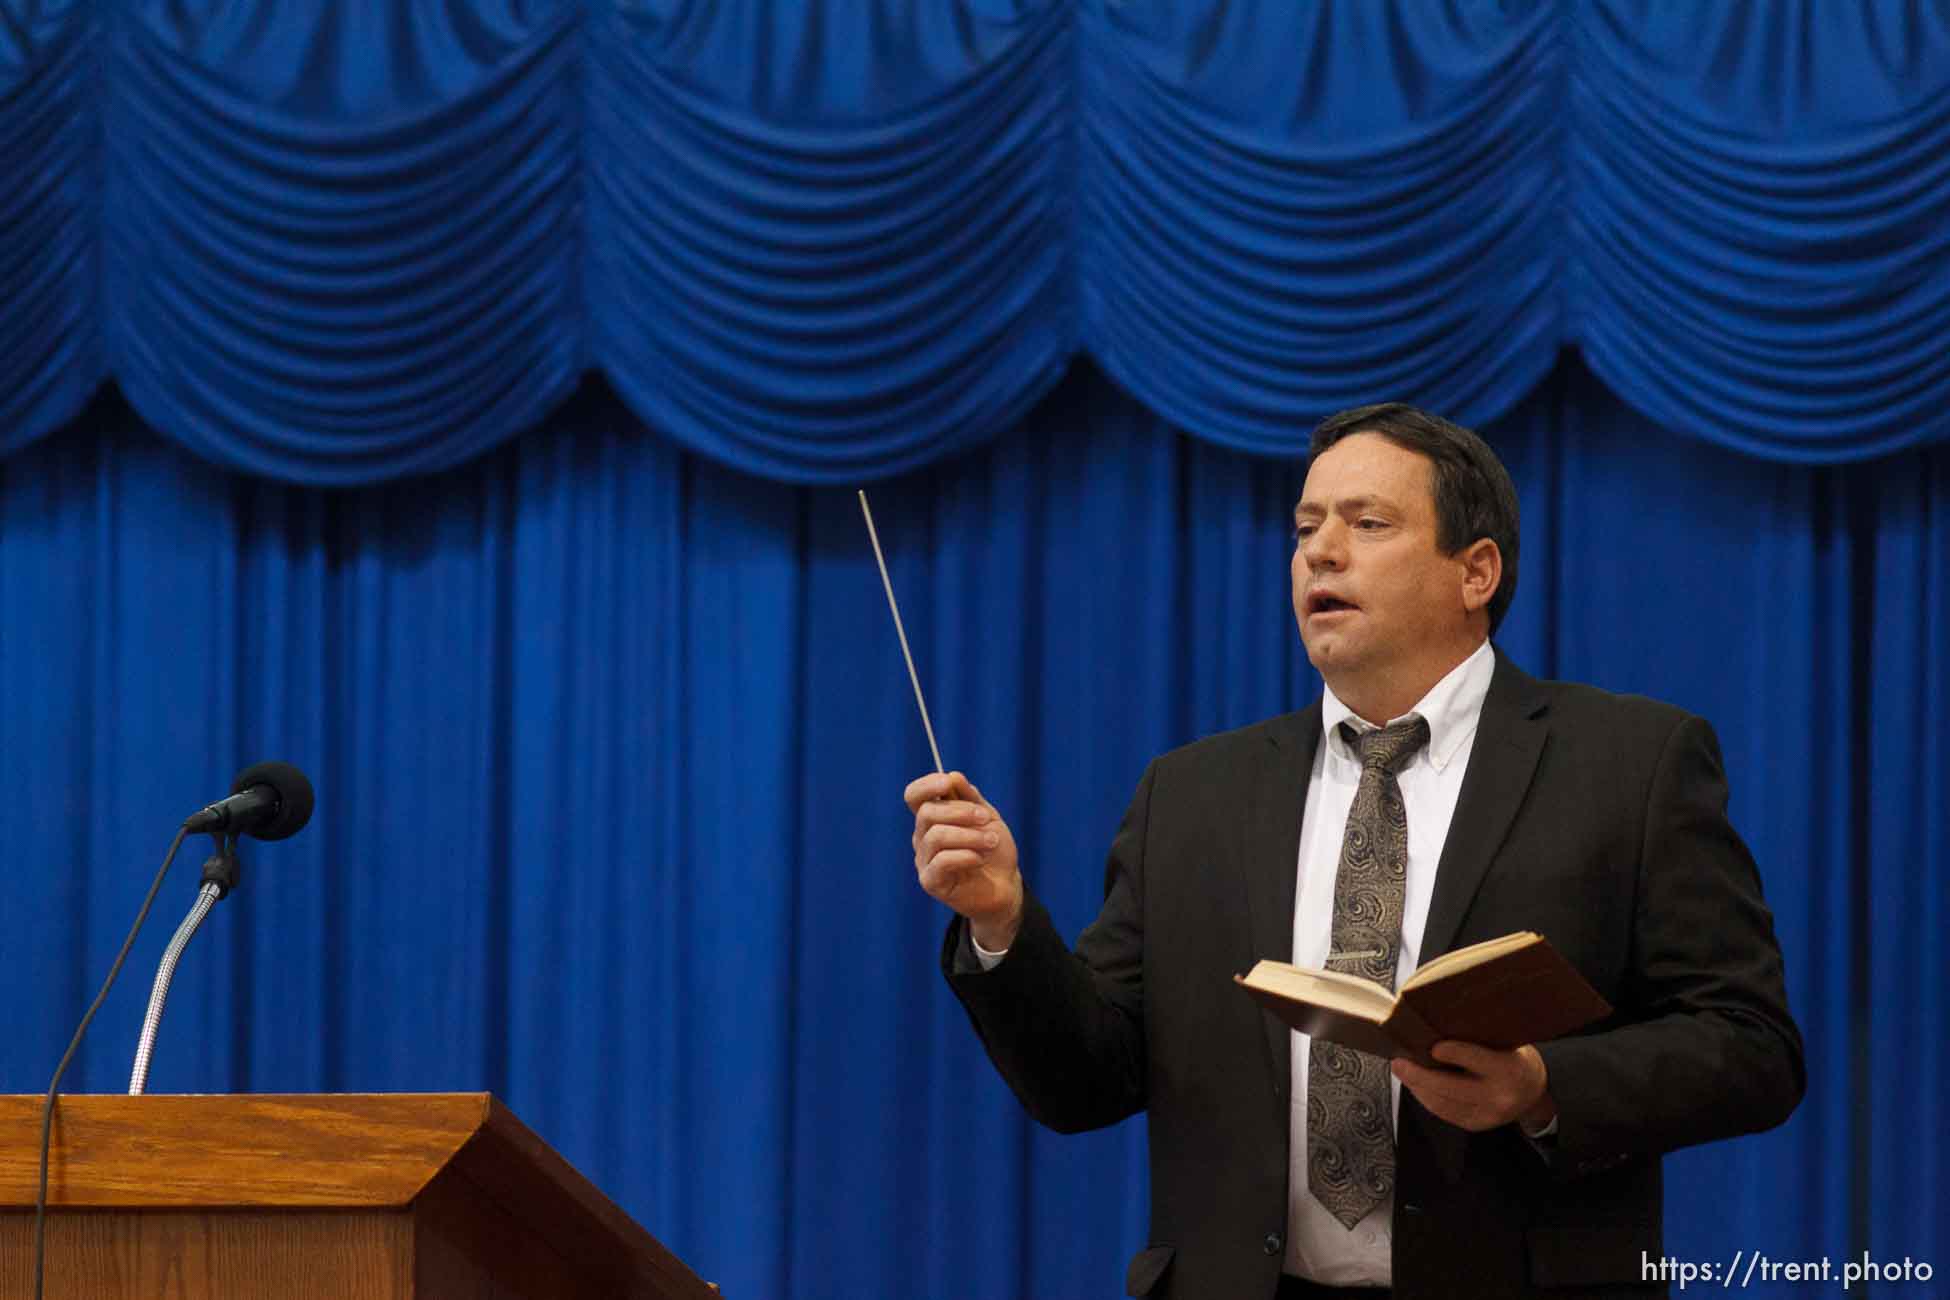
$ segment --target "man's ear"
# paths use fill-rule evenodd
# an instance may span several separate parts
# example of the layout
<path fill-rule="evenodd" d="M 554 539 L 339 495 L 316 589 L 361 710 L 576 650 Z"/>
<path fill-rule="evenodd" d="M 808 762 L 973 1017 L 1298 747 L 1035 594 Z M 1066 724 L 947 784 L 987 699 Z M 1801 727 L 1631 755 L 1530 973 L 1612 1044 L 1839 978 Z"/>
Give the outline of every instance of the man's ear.
<path fill-rule="evenodd" d="M 1477 540 L 1457 553 L 1456 557 L 1462 566 L 1463 574 L 1462 595 L 1466 611 L 1472 613 L 1486 608 L 1500 586 L 1502 567 L 1500 549 L 1493 539 L 1485 537 Z"/>

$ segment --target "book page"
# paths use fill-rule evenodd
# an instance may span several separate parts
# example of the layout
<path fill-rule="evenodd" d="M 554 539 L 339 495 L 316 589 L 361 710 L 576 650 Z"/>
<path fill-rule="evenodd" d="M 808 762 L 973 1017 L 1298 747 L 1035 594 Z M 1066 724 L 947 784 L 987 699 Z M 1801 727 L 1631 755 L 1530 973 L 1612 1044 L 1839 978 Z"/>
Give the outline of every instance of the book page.
<path fill-rule="evenodd" d="M 1245 983 L 1290 999 L 1341 1011 L 1379 1024 L 1387 1019 L 1394 1006 L 1394 995 L 1376 983 L 1361 977 L 1334 972 L 1299 968 L 1287 964 L 1261 960 L 1245 978 Z"/>
<path fill-rule="evenodd" d="M 1535 932 L 1523 931 L 1475 944 L 1440 956 L 1419 967 L 1402 985 L 1404 991 L 1433 981 L 1455 972 L 1472 968 L 1540 941 L 1542 937 Z"/>

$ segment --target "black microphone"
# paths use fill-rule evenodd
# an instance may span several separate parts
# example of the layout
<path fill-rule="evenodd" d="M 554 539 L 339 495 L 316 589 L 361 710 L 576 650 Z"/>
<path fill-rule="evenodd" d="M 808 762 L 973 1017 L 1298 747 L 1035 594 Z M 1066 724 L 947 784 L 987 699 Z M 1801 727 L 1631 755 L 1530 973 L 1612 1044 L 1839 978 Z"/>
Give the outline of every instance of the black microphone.
<path fill-rule="evenodd" d="M 237 774 L 230 796 L 210 805 L 183 821 L 186 833 L 246 834 L 268 842 L 289 837 L 305 826 L 314 810 L 314 793 L 310 782 L 300 770 L 290 764 L 272 761 L 255 764 Z"/>

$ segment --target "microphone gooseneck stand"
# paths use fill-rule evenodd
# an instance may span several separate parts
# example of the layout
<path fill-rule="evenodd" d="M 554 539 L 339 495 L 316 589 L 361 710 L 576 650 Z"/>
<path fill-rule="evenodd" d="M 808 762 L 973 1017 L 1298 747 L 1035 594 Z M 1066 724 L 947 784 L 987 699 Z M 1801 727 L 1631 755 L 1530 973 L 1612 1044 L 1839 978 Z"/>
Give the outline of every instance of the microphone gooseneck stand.
<path fill-rule="evenodd" d="M 133 1064 L 128 1092 L 132 1096 L 144 1094 L 155 1039 L 158 1032 L 171 982 L 182 953 L 209 912 L 236 884 L 240 869 L 235 853 L 237 836 L 217 834 L 215 853 L 204 863 L 201 884 L 193 904 L 166 948 L 153 984 Z"/>

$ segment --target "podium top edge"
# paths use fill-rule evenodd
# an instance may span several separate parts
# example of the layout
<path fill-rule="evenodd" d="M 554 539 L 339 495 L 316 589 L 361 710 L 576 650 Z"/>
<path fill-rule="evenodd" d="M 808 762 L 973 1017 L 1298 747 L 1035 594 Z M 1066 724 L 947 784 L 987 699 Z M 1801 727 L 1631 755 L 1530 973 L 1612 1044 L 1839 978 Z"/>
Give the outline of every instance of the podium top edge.
<path fill-rule="evenodd" d="M 527 1132 L 508 1110 L 486 1092 L 410 1094 L 237 1094 L 63 1095 L 56 1100 L 49 1160 L 49 1205 L 92 1208 L 405 1206 L 480 1132 L 491 1124 Z M 32 1207 L 37 1185 L 42 1096 L 0 1096 L 0 1208 Z"/>

